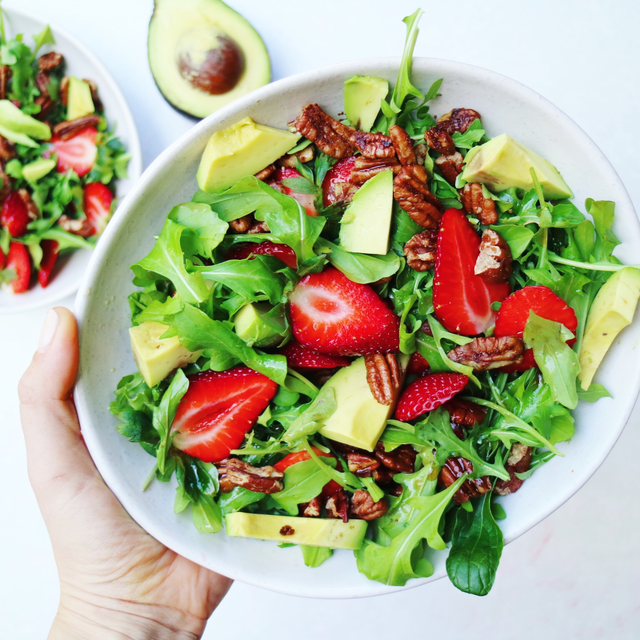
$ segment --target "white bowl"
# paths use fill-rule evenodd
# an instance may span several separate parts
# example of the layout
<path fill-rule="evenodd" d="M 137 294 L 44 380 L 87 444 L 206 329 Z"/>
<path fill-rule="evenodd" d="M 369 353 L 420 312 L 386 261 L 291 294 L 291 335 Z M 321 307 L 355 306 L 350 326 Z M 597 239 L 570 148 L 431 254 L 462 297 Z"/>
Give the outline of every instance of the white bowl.
<path fill-rule="evenodd" d="M 137 445 L 131 444 L 115 430 L 116 421 L 107 410 L 119 378 L 136 370 L 126 334 L 130 323 L 126 295 L 134 290 L 128 266 L 149 252 L 171 206 L 190 200 L 197 187 L 195 176 L 200 156 L 210 135 L 246 116 L 272 126 L 285 127 L 307 102 L 318 102 L 332 114 L 343 110 L 343 81 L 355 74 L 379 76 L 395 82 L 399 59 L 391 58 L 348 63 L 291 77 L 265 87 L 233 103 L 197 125 L 156 159 L 123 203 L 118 216 L 108 228 L 93 257 L 76 301 L 76 312 L 81 328 L 81 368 L 75 398 L 85 440 L 102 476 L 134 519 L 166 546 L 200 564 L 235 579 L 288 594 L 316 597 L 355 597 L 381 594 L 399 590 L 368 580 L 358 572 L 352 552 L 339 551 L 318 569 L 305 568 L 298 548 L 280 549 L 273 543 L 197 533 L 188 515 L 173 515 L 174 485 L 155 482 L 145 494 L 139 490 L 154 461 Z M 616 229 L 625 242 L 616 253 L 622 260 L 634 263 L 640 251 L 640 228 L 631 202 L 615 171 L 597 147 L 574 122 L 544 98 L 519 83 L 495 73 L 467 65 L 421 57 L 413 62 L 413 77 L 417 85 L 426 89 L 434 79 L 443 78 L 442 96 L 433 102 L 432 113 L 441 114 L 456 106 L 477 109 L 490 136 L 507 132 L 557 165 L 577 195 L 575 200 L 581 207 L 586 197 L 615 200 L 617 217 Z M 538 470 L 517 494 L 503 500 L 509 517 L 500 524 L 509 543 L 549 515 L 575 493 L 604 461 L 627 421 L 640 387 L 640 358 L 629 356 L 640 338 L 640 322 L 624 330 L 596 377 L 612 391 L 614 399 L 603 399 L 593 405 L 581 403 L 576 412 L 577 429 L 573 442 L 560 446 L 566 454 Z M 409 581 L 408 588 L 445 576 L 445 553 L 434 553 L 435 574 L 429 579 Z"/>
<path fill-rule="evenodd" d="M 116 131 L 131 156 L 128 168 L 129 178 L 117 181 L 116 196 L 121 198 L 129 191 L 142 172 L 142 156 L 139 138 L 134 119 L 123 95 L 113 78 L 98 59 L 74 37 L 58 27 L 51 25 L 56 44 L 43 47 L 42 52 L 53 50 L 65 55 L 67 73 L 82 78 L 89 78 L 96 82 L 109 124 L 116 127 Z M 54 277 L 44 290 L 37 282 L 26 293 L 14 294 L 4 288 L 0 290 L 0 315 L 9 313 L 26 311 L 45 306 L 50 306 L 76 292 L 86 271 L 93 251 L 79 250 L 61 259 L 55 268 Z M 30 46 L 34 43 L 31 37 L 44 30 L 46 23 L 22 11 L 9 8 L 4 9 L 6 37 L 11 38 L 20 33 L 24 34 L 25 40 Z"/>

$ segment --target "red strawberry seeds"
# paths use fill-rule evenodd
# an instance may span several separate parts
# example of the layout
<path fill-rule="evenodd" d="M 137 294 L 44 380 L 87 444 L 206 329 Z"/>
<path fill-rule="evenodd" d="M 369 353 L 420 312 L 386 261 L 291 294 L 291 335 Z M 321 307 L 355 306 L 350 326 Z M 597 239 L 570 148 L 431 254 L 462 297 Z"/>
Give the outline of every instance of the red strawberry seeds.
<path fill-rule="evenodd" d="M 455 373 L 436 373 L 424 375 L 408 385 L 399 400 L 396 409 L 395 415 L 398 420 L 405 421 L 411 420 L 435 409 L 452 398 L 463 389 L 469 380 L 467 376 Z"/>

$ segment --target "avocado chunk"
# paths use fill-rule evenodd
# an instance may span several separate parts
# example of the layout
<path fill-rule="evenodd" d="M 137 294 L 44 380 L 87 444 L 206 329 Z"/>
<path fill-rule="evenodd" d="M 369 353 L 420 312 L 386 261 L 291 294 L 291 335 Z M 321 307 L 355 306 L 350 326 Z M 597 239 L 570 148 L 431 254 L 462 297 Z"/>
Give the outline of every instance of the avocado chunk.
<path fill-rule="evenodd" d="M 346 523 L 338 519 L 296 517 L 236 512 L 226 515 L 225 520 L 226 535 L 237 537 L 243 537 L 320 547 L 337 548 L 355 550 L 361 548 L 367 528 L 367 521 L 352 519 Z"/>
<path fill-rule="evenodd" d="M 389 239 L 393 208 L 393 170 L 386 170 L 376 175 L 365 183 L 355 194 L 351 203 L 347 208 L 343 216 L 340 227 L 340 246 L 350 252 L 367 254 L 386 255 L 388 251 Z"/>
<path fill-rule="evenodd" d="M 95 113 L 95 107 L 93 101 L 90 87 L 88 83 L 75 77 L 71 76 L 69 79 L 67 98 L 68 105 L 67 110 L 67 120 L 73 120 L 77 118 L 89 115 Z"/>
<path fill-rule="evenodd" d="M 232 186 L 243 177 L 254 174 L 271 164 L 291 149 L 300 138 L 299 134 L 255 123 L 249 116 L 228 128 L 214 133 L 209 140 L 204 151 L 197 174 L 198 184 L 201 190 L 212 193 L 222 191 Z"/>
<path fill-rule="evenodd" d="M 145 322 L 129 329 L 131 344 L 135 361 L 141 375 L 149 387 L 154 387 L 175 369 L 196 361 L 203 351 L 191 352 L 181 345 L 177 337 L 161 339 L 162 335 L 167 331 L 168 326 L 157 322 Z"/>
<path fill-rule="evenodd" d="M 637 305 L 640 298 L 640 270 L 632 267 L 628 267 L 616 272 L 602 287 L 596 296 L 590 310 L 580 351 L 579 358 L 581 369 L 579 376 L 583 390 L 588 389 L 598 368 L 611 345 L 621 330 L 632 322 Z"/>
<path fill-rule="evenodd" d="M 381 78 L 369 76 L 354 76 L 344 82 L 344 98 L 345 114 L 351 125 L 365 132 L 369 132 L 373 126 L 380 110 L 382 100 L 386 99 L 389 89 L 389 82 Z"/>
<path fill-rule="evenodd" d="M 283 314 L 268 315 L 272 308 L 269 304 L 261 303 L 248 303 L 234 317 L 235 330 L 238 336 L 246 342 L 248 346 L 266 347 L 278 344 L 281 340 L 286 327 Z"/>
<path fill-rule="evenodd" d="M 47 124 L 36 119 L 24 113 L 10 101 L 4 99 L 0 101 L 0 134 L 12 142 L 35 148 L 39 145 L 32 139 L 43 140 L 49 140 L 51 137 L 51 129 Z"/>
<path fill-rule="evenodd" d="M 389 406 L 378 403 L 371 391 L 368 383 L 364 358 L 358 358 L 350 366 L 341 369 L 324 385 L 334 389 L 337 409 L 326 421 L 320 433 L 330 439 L 369 451 L 373 451 L 385 427 L 387 420 L 394 410 L 396 398 Z M 399 358 L 399 364 L 404 373 L 409 358 L 403 354 Z"/>
<path fill-rule="evenodd" d="M 530 169 L 533 168 L 547 198 L 554 199 L 570 198 L 574 195 L 556 168 L 543 158 L 506 134 L 502 134 L 481 145 L 473 148 L 465 157 L 465 167 L 461 176 L 466 182 L 482 183 L 496 191 L 500 191 L 513 187 L 529 190 L 534 187 Z"/>
<path fill-rule="evenodd" d="M 46 175 L 55 167 L 57 163 L 55 159 L 45 158 L 41 158 L 27 164 L 22 167 L 22 175 L 26 181 L 33 184 Z"/>
<path fill-rule="evenodd" d="M 203 118 L 236 99 L 268 83 L 271 77 L 270 59 L 264 42 L 247 20 L 220 0 L 155 0 L 148 36 L 148 54 L 151 71 L 157 86 L 164 97 L 172 106 L 192 117 Z"/>

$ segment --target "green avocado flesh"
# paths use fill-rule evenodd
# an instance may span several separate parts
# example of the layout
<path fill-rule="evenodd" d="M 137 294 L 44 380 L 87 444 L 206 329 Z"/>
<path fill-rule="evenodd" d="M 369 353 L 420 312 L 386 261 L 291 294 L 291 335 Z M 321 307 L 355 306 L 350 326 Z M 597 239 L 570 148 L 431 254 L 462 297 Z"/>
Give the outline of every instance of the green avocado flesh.
<path fill-rule="evenodd" d="M 382 100 L 386 99 L 389 89 L 389 82 L 381 78 L 368 76 L 354 76 L 344 82 L 344 96 L 345 114 L 351 125 L 363 131 L 369 132 L 373 126 L 380 110 Z"/>
<path fill-rule="evenodd" d="M 91 89 L 88 83 L 73 76 L 69 78 L 68 91 L 68 100 L 67 119 L 70 120 L 89 115 L 95 112 L 95 108 L 91 93 Z"/>
<path fill-rule="evenodd" d="M 271 77 L 270 59 L 265 45 L 260 36 L 244 18 L 220 0 L 155 0 L 154 12 L 149 25 L 148 53 L 151 72 L 160 91 L 171 105 L 191 116 L 203 118 L 234 100 L 268 83 Z"/>
<path fill-rule="evenodd" d="M 273 309 L 269 304 L 261 303 L 249 303 L 243 307 L 236 315 L 234 319 L 235 330 L 238 336 L 244 340 L 249 346 L 266 347 L 275 345 L 282 341 L 282 335 L 285 329 L 285 320 L 282 314 L 278 315 L 266 315 Z"/>

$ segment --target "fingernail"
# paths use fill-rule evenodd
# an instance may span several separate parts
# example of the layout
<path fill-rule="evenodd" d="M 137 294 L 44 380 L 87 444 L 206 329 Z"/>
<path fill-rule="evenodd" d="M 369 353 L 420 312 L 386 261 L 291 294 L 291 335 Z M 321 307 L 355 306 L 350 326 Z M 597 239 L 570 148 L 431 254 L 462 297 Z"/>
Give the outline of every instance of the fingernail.
<path fill-rule="evenodd" d="M 53 340 L 57 329 L 59 320 L 57 312 L 53 309 L 51 309 L 47 313 L 39 338 L 37 351 L 41 353 L 47 351 Z"/>

